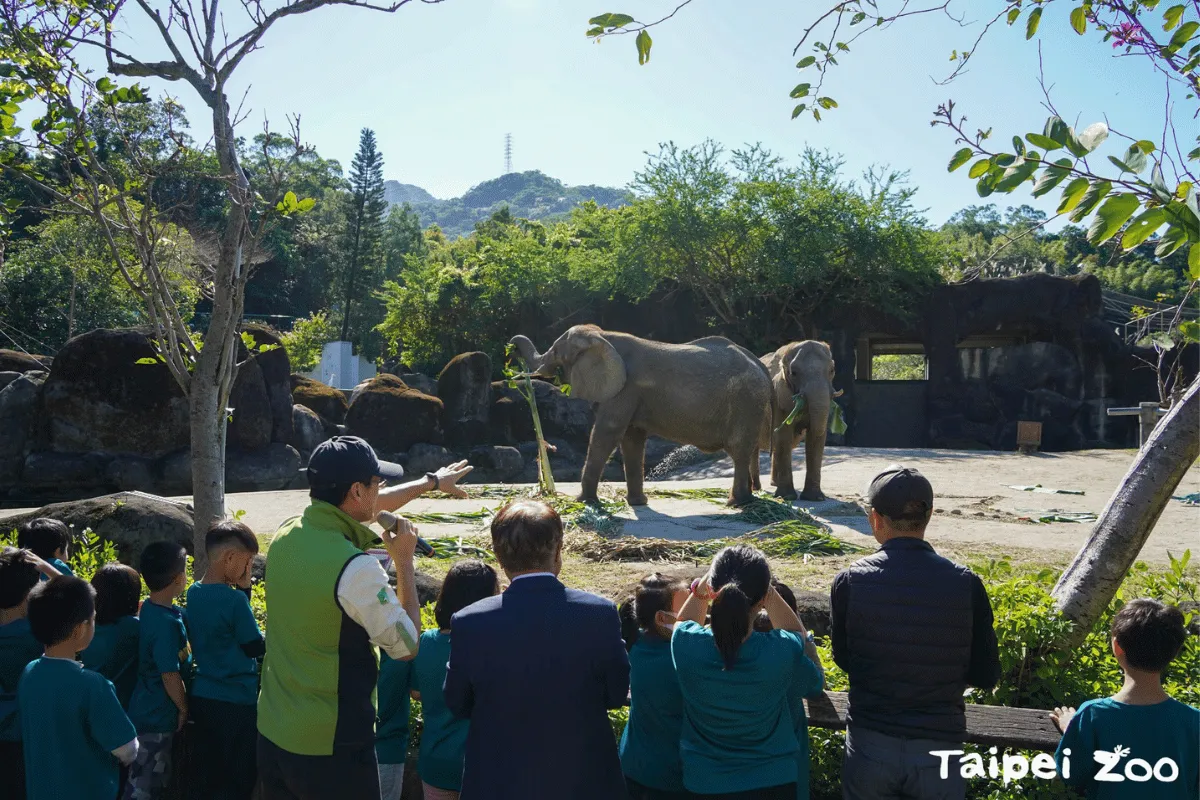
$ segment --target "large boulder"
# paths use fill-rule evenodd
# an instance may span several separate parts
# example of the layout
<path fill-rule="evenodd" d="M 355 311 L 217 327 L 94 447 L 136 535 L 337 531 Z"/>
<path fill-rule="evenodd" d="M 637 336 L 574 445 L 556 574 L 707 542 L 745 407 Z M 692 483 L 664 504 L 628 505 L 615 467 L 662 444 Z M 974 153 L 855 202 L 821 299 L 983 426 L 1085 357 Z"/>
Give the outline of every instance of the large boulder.
<path fill-rule="evenodd" d="M 299 374 L 291 374 L 290 381 L 293 401 L 310 409 L 321 417 L 330 427 L 344 424 L 348 405 L 347 398 L 342 391 L 315 380 Z"/>
<path fill-rule="evenodd" d="M 231 452 L 227 454 L 225 471 L 226 479 L 226 489 L 233 492 L 244 491 L 267 491 L 287 488 L 298 477 L 300 466 L 300 455 L 293 447 L 282 443 L 273 442 L 260 451 L 251 453 Z"/>
<path fill-rule="evenodd" d="M 230 448 L 250 453 L 261 451 L 271 443 L 274 424 L 271 405 L 262 371 L 256 358 L 248 358 L 240 364 L 229 397 L 229 406 L 233 410 L 227 433 L 227 443 Z"/>
<path fill-rule="evenodd" d="M 574 443 L 584 445 L 589 441 L 592 427 L 595 419 L 591 403 L 565 394 L 557 387 L 547 382 L 534 379 L 533 383 L 536 403 L 544 437 L 559 437 Z"/>
<path fill-rule="evenodd" d="M 422 443 L 418 443 L 411 448 L 402 460 L 406 472 L 414 476 L 419 476 L 429 472 L 434 472 L 459 460 L 448 450 L 444 446 Z"/>
<path fill-rule="evenodd" d="M 469 454 L 469 463 L 476 468 L 470 477 L 476 482 L 509 482 L 515 480 L 522 472 L 526 459 L 518 448 L 509 446 L 485 446 L 474 447 Z"/>
<path fill-rule="evenodd" d="M 96 451 L 158 457 L 189 444 L 188 401 L 165 364 L 157 361 L 148 334 L 138 330 L 111 330 L 98 329 L 69 340 L 55 359 L 42 391 L 42 402 L 48 429 L 50 450 L 73 453 Z"/>
<path fill-rule="evenodd" d="M 438 377 L 437 392 L 444 405 L 444 427 L 448 444 L 453 447 L 463 447 L 480 444 L 487 441 L 489 414 L 492 401 L 491 382 L 492 367 L 490 358 L 483 352 L 471 352 L 457 355 L 447 364 Z"/>
<path fill-rule="evenodd" d="M 382 374 L 370 380 L 360 391 L 346 413 L 346 433 L 366 439 L 378 452 L 395 453 L 406 451 L 417 443 L 439 444 L 444 440 L 441 425 L 443 405 L 440 399 L 426 395 L 410 388 L 394 375 Z"/>
<path fill-rule="evenodd" d="M 175 541 L 192 551 L 193 531 L 193 516 L 189 506 L 156 497 L 123 492 L 77 501 L 52 504 L 29 514 L 4 519 L 4 527 L 15 527 L 29 519 L 47 517 L 64 521 L 77 534 L 90 527 L 101 539 L 112 542 L 116 546 L 121 562 L 136 565 L 145 546 L 156 541 Z"/>
<path fill-rule="evenodd" d="M 5 349 L 0 349 L 0 372 L 14 372 L 23 373 L 31 371 L 46 372 L 47 368 L 46 362 L 50 361 L 47 357 L 30 355 L 22 352 Z"/>
<path fill-rule="evenodd" d="M 292 436 L 292 406 L 294 402 L 292 393 L 290 360 L 278 332 L 266 326 L 252 324 L 244 326 L 244 331 L 250 335 L 259 349 L 253 356 L 261 371 L 271 411 L 272 423 L 271 441 L 289 443 Z M 269 349 L 263 352 L 264 347 Z"/>
<path fill-rule="evenodd" d="M 325 424 L 319 415 L 306 406 L 295 404 L 293 408 L 293 435 L 290 444 L 303 454 L 311 453 L 316 447 L 327 438 Z"/>
<path fill-rule="evenodd" d="M 73 453 L 33 452 L 26 457 L 22 474 L 22 483 L 28 487 L 60 490 L 86 488 L 102 489 L 106 482 L 105 476 L 107 467 L 112 457 L 102 453 Z"/>
<path fill-rule="evenodd" d="M 37 414 L 39 393 L 45 380 L 45 373 L 30 372 L 11 382 L 0 391 L 0 485 L 13 483 L 21 471 Z"/>
<path fill-rule="evenodd" d="M 535 436 L 531 412 L 523 396 L 515 388 L 509 388 L 505 381 L 496 381 L 491 384 L 492 395 L 494 399 L 489 414 L 490 437 L 492 442 L 500 444 L 514 444 L 534 440 Z"/>
<path fill-rule="evenodd" d="M 438 380 L 420 373 L 404 373 L 399 375 L 402 381 L 411 388 L 432 396 L 438 396 L 439 387 Z"/>
<path fill-rule="evenodd" d="M 2 390 L 10 383 L 21 377 L 23 373 L 12 371 L 0 371 L 0 390 Z"/>

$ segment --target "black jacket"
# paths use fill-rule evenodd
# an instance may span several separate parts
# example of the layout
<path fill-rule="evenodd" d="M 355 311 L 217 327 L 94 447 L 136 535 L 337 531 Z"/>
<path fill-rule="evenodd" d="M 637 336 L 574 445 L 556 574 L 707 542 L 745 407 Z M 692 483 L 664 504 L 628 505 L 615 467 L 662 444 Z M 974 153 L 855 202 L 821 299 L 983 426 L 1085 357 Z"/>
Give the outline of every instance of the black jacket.
<path fill-rule="evenodd" d="M 990 603 L 982 582 L 973 572 L 941 556 L 923 539 L 906 537 L 889 540 L 877 553 L 858 561 L 836 576 L 831 593 L 833 658 L 847 674 L 850 682 L 848 721 L 851 725 L 902 738 L 961 741 L 966 731 L 963 693 L 968 685 L 990 690 L 999 680 L 1000 666 Z"/>

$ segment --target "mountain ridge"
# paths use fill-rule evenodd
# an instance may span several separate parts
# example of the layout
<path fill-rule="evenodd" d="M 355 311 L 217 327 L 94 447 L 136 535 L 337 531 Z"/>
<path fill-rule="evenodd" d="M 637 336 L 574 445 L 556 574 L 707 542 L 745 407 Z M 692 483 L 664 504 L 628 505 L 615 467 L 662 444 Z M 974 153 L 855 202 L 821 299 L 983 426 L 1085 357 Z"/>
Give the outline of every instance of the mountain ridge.
<path fill-rule="evenodd" d="M 385 181 L 385 196 L 391 205 L 408 203 L 419 216 L 422 228 L 436 223 L 448 237 L 466 236 L 473 231 L 476 223 L 487 219 L 506 205 L 513 216 L 543 221 L 552 221 L 565 218 L 573 208 L 584 202 L 593 201 L 603 206 L 614 207 L 626 204 L 632 199 L 627 190 L 593 185 L 569 186 L 536 170 L 508 174 L 474 185 L 460 197 L 442 200 L 436 198 L 421 187 L 392 180 Z"/>

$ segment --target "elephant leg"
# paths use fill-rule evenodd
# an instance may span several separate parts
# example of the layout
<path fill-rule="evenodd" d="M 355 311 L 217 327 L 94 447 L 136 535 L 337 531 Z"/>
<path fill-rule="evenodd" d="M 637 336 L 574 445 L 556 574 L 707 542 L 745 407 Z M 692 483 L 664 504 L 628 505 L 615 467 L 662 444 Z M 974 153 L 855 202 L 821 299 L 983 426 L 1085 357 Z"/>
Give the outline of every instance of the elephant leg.
<path fill-rule="evenodd" d="M 734 479 L 728 504 L 732 506 L 743 506 L 754 500 L 751 461 L 757 458 L 757 446 L 753 447 L 731 447 L 726 449 L 734 463 Z"/>
<path fill-rule="evenodd" d="M 794 486 L 792 466 L 792 451 L 795 445 L 795 435 L 790 426 L 785 426 L 773 435 L 771 463 L 772 482 L 776 487 L 775 496 L 787 500 L 794 500 L 798 497 Z"/>
<path fill-rule="evenodd" d="M 812 501 L 824 501 L 826 497 L 821 489 L 821 475 L 823 459 L 823 454 L 826 438 L 826 431 L 820 430 L 815 432 L 810 431 L 806 441 L 805 485 L 800 497 L 805 500 Z"/>
<path fill-rule="evenodd" d="M 598 412 L 591 434 L 581 481 L 581 492 L 577 499 L 582 502 L 598 504 L 597 490 L 604 468 L 613 452 L 623 437 L 626 425 L 624 420 L 619 423 Z"/>
<path fill-rule="evenodd" d="M 621 449 L 627 486 L 627 502 L 632 506 L 640 506 L 648 504 L 643 485 L 644 477 L 644 462 L 647 434 L 645 430 L 631 427 L 625 431 L 621 444 Z"/>
<path fill-rule="evenodd" d="M 761 476 L 761 470 L 759 461 L 760 457 L 757 451 L 753 454 L 750 465 L 751 485 L 753 492 L 761 491 L 762 487 Z"/>

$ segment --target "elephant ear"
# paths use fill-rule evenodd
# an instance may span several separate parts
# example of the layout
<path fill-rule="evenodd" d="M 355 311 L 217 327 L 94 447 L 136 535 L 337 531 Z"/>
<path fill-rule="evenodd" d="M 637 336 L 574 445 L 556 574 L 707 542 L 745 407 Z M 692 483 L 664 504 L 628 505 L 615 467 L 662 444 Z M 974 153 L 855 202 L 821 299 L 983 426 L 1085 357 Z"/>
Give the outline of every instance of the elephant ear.
<path fill-rule="evenodd" d="M 565 359 L 567 366 L 567 381 L 571 386 L 571 395 L 590 402 L 597 403 L 609 400 L 621 391 L 626 381 L 626 369 L 624 361 L 613 346 L 595 329 L 575 330 L 567 336 Z"/>

